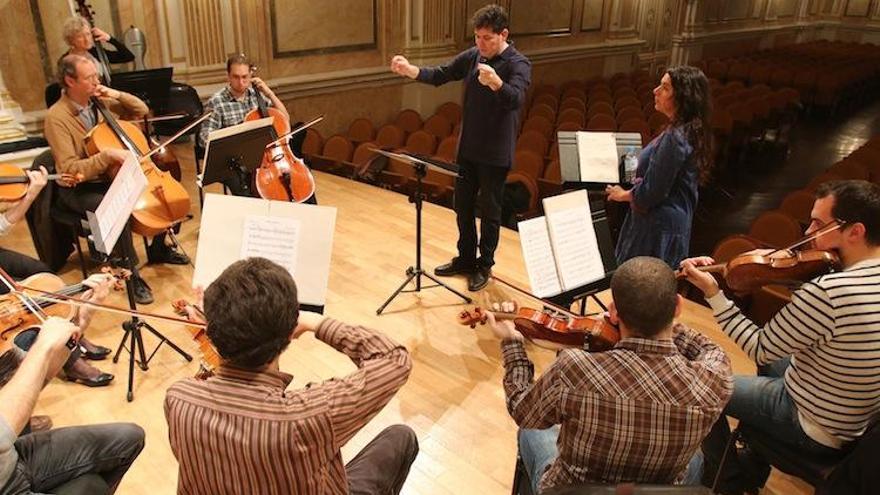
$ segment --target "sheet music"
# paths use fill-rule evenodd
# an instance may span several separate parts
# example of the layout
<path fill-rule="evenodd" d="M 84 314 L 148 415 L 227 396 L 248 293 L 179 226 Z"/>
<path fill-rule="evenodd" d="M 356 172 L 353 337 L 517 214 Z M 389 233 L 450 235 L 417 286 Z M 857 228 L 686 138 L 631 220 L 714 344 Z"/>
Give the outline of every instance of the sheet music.
<path fill-rule="evenodd" d="M 539 217 L 524 221 L 518 223 L 518 229 L 523 256 L 532 291 L 532 293 L 541 298 L 553 296 L 562 292 L 546 221 L 544 217 Z"/>
<path fill-rule="evenodd" d="M 606 273 L 592 221 L 587 193 L 582 189 L 570 193 L 543 199 L 548 229 L 560 279 L 562 289 L 567 290 L 594 282 L 603 278 Z"/>
<path fill-rule="evenodd" d="M 105 195 L 93 214 L 86 214 L 90 221 L 96 223 L 97 229 L 92 230 L 99 235 L 94 240 L 99 251 L 108 255 L 112 250 L 127 222 L 141 194 L 148 185 L 148 181 L 141 168 L 138 158 L 130 152 L 125 161 L 112 182 Z"/>
<path fill-rule="evenodd" d="M 610 132 L 577 132 L 577 142 L 581 182 L 588 182 L 612 184 L 620 183 L 619 164 L 619 157 L 617 153 L 617 145 L 614 134 Z"/>
<path fill-rule="evenodd" d="M 248 215 L 245 219 L 242 234 L 241 258 L 256 257 L 266 258 L 284 267 L 294 277 L 295 271 L 301 226 L 301 222 L 297 219 L 272 217 L 259 215 Z"/>

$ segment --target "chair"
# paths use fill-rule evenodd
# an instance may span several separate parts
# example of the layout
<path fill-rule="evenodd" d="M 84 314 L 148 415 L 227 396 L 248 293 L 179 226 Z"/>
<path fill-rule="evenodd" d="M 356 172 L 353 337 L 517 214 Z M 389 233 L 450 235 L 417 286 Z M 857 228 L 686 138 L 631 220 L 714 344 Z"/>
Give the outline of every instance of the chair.
<path fill-rule="evenodd" d="M 405 131 L 394 124 L 387 124 L 378 130 L 375 141 L 379 147 L 392 149 L 402 147 L 405 141 Z"/>
<path fill-rule="evenodd" d="M 536 95 L 532 103 L 534 105 L 544 105 L 548 106 L 551 110 L 555 110 L 558 106 L 559 100 L 555 95 L 546 93 L 544 94 Z"/>
<path fill-rule="evenodd" d="M 351 161 L 354 147 L 351 141 L 343 135 L 334 135 L 327 139 L 325 143 L 321 154 L 312 156 L 312 167 L 316 169 L 332 173 L 338 173 L 342 167 L 341 163 Z"/>
<path fill-rule="evenodd" d="M 615 114 L 614 108 L 608 103 L 604 102 L 599 102 L 595 103 L 591 103 L 588 109 L 587 116 L 588 120 L 600 114 L 604 114 L 613 118 Z"/>
<path fill-rule="evenodd" d="M 529 150 L 541 157 L 545 156 L 547 152 L 549 144 L 548 140 L 541 134 L 537 131 L 530 130 L 522 133 L 518 138 L 516 144 L 516 150 Z"/>
<path fill-rule="evenodd" d="M 618 131 L 621 132 L 635 132 L 641 135 L 642 146 L 646 146 L 650 142 L 651 136 L 651 129 L 642 117 L 635 117 L 624 122 L 619 126 Z"/>
<path fill-rule="evenodd" d="M 444 116 L 450 122 L 454 125 L 460 122 L 462 117 L 462 108 L 458 103 L 452 102 L 447 102 L 442 104 L 436 109 L 435 114 Z"/>
<path fill-rule="evenodd" d="M 772 210 L 762 214 L 752 222 L 748 235 L 775 248 L 783 248 L 790 245 L 802 237 L 803 232 L 801 226 L 796 219 L 784 212 L 779 210 Z"/>
<path fill-rule="evenodd" d="M 446 117 L 439 114 L 435 114 L 427 119 L 424 123 L 422 130 L 434 136 L 439 140 L 441 140 L 450 135 L 453 125 L 451 121 Z"/>
<path fill-rule="evenodd" d="M 543 176 L 544 168 L 543 154 L 539 154 L 529 149 L 518 149 L 514 155 L 512 171 L 518 172 L 527 175 L 536 181 L 538 178 Z"/>
<path fill-rule="evenodd" d="M 578 109 L 570 109 L 563 110 L 558 116 L 557 123 L 569 122 L 573 122 L 582 125 L 585 123 L 585 116 L 584 112 Z"/>
<path fill-rule="evenodd" d="M 376 143 L 372 142 L 365 142 L 359 144 L 354 150 L 352 157 L 350 161 L 342 161 L 338 170 L 339 175 L 354 179 L 361 178 L 365 170 L 369 163 L 376 155 L 374 151 L 377 147 Z"/>
<path fill-rule="evenodd" d="M 323 148 L 323 144 L 324 140 L 320 132 L 312 128 L 306 129 L 306 135 L 303 144 L 302 150 L 304 157 L 309 158 L 315 154 L 319 154 Z"/>
<path fill-rule="evenodd" d="M 536 117 L 544 118 L 551 122 L 554 122 L 556 118 L 556 110 L 545 103 L 536 103 L 529 109 L 528 116 L 529 119 Z"/>
<path fill-rule="evenodd" d="M 435 136 L 423 130 L 414 131 L 408 138 L 404 147 L 408 151 L 423 155 L 430 155 L 434 154 L 437 145 Z"/>
<path fill-rule="evenodd" d="M 613 116 L 602 114 L 597 114 L 590 118 L 585 129 L 591 131 L 601 131 L 612 132 L 617 130 L 617 124 Z"/>
<path fill-rule="evenodd" d="M 559 111 L 562 112 L 569 109 L 573 109 L 581 111 L 582 113 L 586 113 L 586 100 L 571 97 L 563 100 L 559 107 Z"/>
<path fill-rule="evenodd" d="M 396 117 L 394 123 L 396 125 L 408 134 L 421 129 L 423 124 L 420 114 L 414 110 L 410 109 L 403 109 Z"/>
<path fill-rule="evenodd" d="M 346 135 L 351 142 L 357 144 L 373 140 L 375 137 L 375 130 L 372 122 L 366 118 L 357 118 L 350 124 Z"/>
<path fill-rule="evenodd" d="M 442 140 L 438 146 L 434 156 L 442 160 L 450 162 L 455 162 L 458 144 L 458 135 L 450 135 Z"/>
<path fill-rule="evenodd" d="M 615 110 L 618 111 L 626 107 L 630 106 L 634 107 L 641 108 L 642 104 L 636 96 L 624 96 L 624 97 L 616 99 L 614 105 Z"/>
<path fill-rule="evenodd" d="M 577 122 L 570 121 L 566 121 L 558 124 L 555 129 L 556 133 L 563 131 L 571 132 L 574 131 L 579 131 L 584 129 L 584 125 L 580 124 Z"/>
<path fill-rule="evenodd" d="M 522 133 L 533 131 L 539 133 L 547 139 L 550 140 L 553 136 L 554 126 L 552 122 L 543 117 L 537 116 L 535 117 L 531 117 L 523 124 Z"/>
<path fill-rule="evenodd" d="M 634 107 L 629 106 L 621 108 L 617 113 L 616 118 L 618 123 L 622 123 L 627 121 L 631 119 L 639 119 L 644 120 L 644 115 L 639 107 Z"/>

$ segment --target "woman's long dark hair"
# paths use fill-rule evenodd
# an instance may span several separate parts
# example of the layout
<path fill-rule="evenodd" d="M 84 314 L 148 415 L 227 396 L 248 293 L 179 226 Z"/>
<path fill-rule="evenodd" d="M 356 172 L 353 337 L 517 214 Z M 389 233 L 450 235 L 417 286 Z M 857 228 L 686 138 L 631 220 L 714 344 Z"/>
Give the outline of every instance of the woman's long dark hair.
<path fill-rule="evenodd" d="M 694 156 L 699 172 L 700 183 L 705 184 L 710 178 L 712 165 L 712 133 L 710 121 L 711 105 L 711 97 L 708 80 L 702 71 L 696 67 L 686 66 L 678 66 L 667 70 L 671 80 L 675 109 L 675 115 L 670 125 L 681 128 L 684 132 L 694 151 Z"/>

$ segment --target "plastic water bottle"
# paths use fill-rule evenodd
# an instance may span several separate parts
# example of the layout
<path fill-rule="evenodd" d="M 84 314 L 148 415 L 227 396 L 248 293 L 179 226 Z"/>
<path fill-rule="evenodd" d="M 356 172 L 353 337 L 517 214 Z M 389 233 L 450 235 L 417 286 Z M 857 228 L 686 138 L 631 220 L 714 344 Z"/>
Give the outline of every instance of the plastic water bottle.
<path fill-rule="evenodd" d="M 634 147 L 629 147 L 624 157 L 624 183 L 632 184 L 636 177 L 636 172 L 638 165 L 638 160 L 636 151 Z"/>

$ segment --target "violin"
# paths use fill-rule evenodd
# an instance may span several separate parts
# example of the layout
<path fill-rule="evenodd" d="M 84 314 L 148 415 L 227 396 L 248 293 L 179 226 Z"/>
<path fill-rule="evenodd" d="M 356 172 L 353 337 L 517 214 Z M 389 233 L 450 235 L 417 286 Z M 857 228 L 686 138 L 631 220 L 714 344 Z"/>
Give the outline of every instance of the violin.
<path fill-rule="evenodd" d="M 514 326 L 525 337 L 542 347 L 555 348 L 559 346 L 580 348 L 592 352 L 602 352 L 613 348 L 620 339 L 619 329 L 610 322 L 607 315 L 602 317 L 576 316 L 529 308 L 518 308 L 514 313 L 492 312 L 498 320 L 513 320 Z M 458 316 L 459 323 L 475 328 L 476 324 L 485 324 L 487 320 L 486 310 L 476 307 L 472 311 L 464 310 Z"/>
<path fill-rule="evenodd" d="M 0 202 L 12 202 L 21 200 L 26 195 L 30 179 L 25 170 L 17 166 L 10 164 L 0 164 Z M 74 187 L 85 178 L 82 174 L 49 174 L 47 180 L 54 180 L 64 187 Z"/>
<path fill-rule="evenodd" d="M 198 371 L 195 376 L 197 379 L 206 379 L 213 376 L 214 372 L 220 365 L 221 359 L 219 354 L 207 335 L 204 322 L 196 322 L 202 324 L 202 326 L 189 326 L 185 327 L 191 332 L 193 338 L 198 344 L 202 357 Z M 197 306 L 190 303 L 184 299 L 179 299 L 171 303 L 175 313 L 181 316 L 189 318 L 188 308 L 193 308 L 196 312 L 204 317 L 203 311 Z"/>
<path fill-rule="evenodd" d="M 121 120 L 117 121 L 97 97 L 91 97 L 92 101 L 103 117 L 104 121 L 92 128 L 87 135 L 85 141 L 87 152 L 92 156 L 106 149 L 120 149 L 127 150 L 135 154 L 148 181 L 147 187 L 141 195 L 132 213 L 132 232 L 148 237 L 157 235 L 167 230 L 184 219 L 190 211 L 190 198 L 184 187 L 169 174 L 157 168 L 148 158 L 152 154 L 145 136 L 135 124 Z M 118 173 L 120 166 L 108 168 L 108 174 L 112 178 Z"/>
<path fill-rule="evenodd" d="M 48 317 L 55 316 L 70 320 L 76 315 L 77 307 L 65 304 L 58 304 L 56 299 L 43 297 L 39 294 L 46 293 L 68 297 L 87 291 L 89 287 L 83 283 L 71 285 L 66 285 L 60 277 L 51 273 L 38 273 L 27 278 L 19 283 L 24 287 L 23 296 L 13 291 L 0 297 L 0 355 L 9 349 L 15 336 L 21 332 L 38 326 Z M 123 288 L 122 282 L 130 276 L 130 271 L 105 267 L 102 271 L 111 274 L 115 279 L 114 290 L 119 290 Z"/>
<path fill-rule="evenodd" d="M 273 141 L 267 146 L 260 166 L 256 171 L 254 179 L 256 188 L 260 196 L 265 199 L 294 202 L 300 203 L 311 197 L 314 193 L 316 188 L 314 179 L 310 171 L 301 159 L 297 158 L 290 149 L 287 139 L 279 139 L 279 136 L 287 136 L 291 135 L 290 123 L 280 110 L 267 107 L 259 90 L 255 87 L 257 107 L 245 116 L 245 122 L 269 117 L 273 117 L 273 125 L 271 131 Z M 251 66 L 252 76 L 256 71 L 256 66 Z"/>
<path fill-rule="evenodd" d="M 818 238 L 843 227 L 844 223 L 835 221 L 811 234 L 805 236 L 788 247 L 771 251 L 766 253 L 752 251 L 741 254 L 724 263 L 695 267 L 700 271 L 720 274 L 729 288 L 738 293 L 746 293 L 753 292 L 767 285 L 778 285 L 795 286 L 841 267 L 841 261 L 836 253 L 817 249 L 795 250 L 803 246 L 810 244 Z M 677 270 L 676 275 L 679 279 L 685 276 L 683 270 Z"/>

